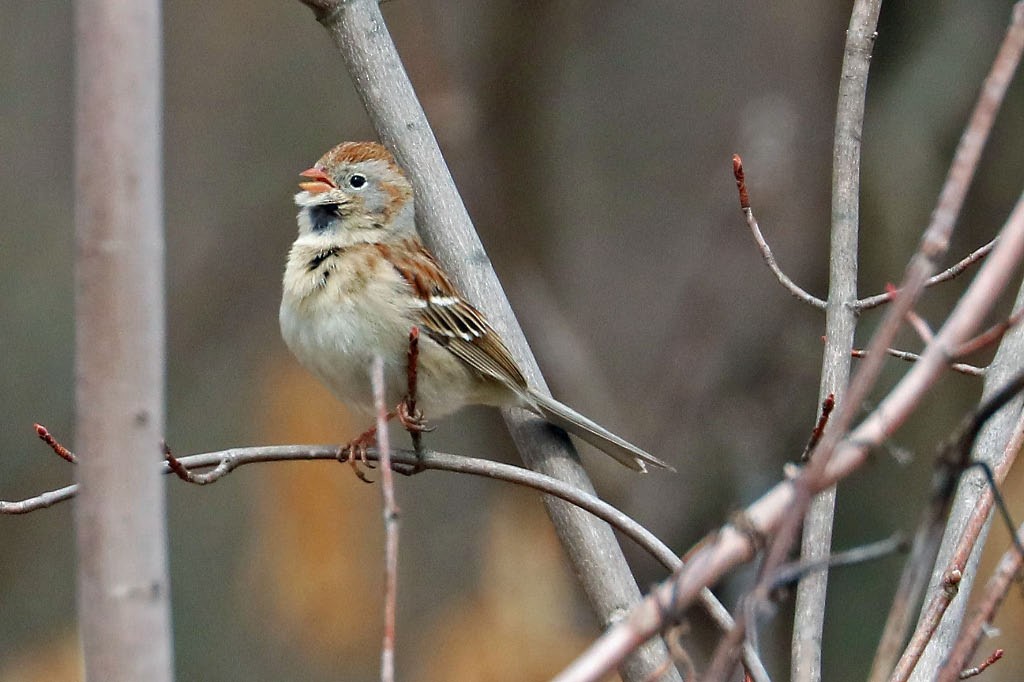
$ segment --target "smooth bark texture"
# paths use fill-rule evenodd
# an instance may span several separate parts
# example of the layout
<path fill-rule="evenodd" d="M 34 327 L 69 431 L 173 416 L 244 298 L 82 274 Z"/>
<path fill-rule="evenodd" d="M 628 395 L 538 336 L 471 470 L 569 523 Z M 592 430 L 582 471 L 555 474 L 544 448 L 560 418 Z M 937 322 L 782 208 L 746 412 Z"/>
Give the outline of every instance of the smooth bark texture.
<path fill-rule="evenodd" d="M 480 307 L 503 337 L 531 384 L 544 392 L 548 389 L 459 195 L 387 29 L 376 0 L 303 0 L 314 12 L 338 48 L 381 141 L 390 148 L 411 179 L 416 192 L 418 226 L 426 242 L 470 300 Z M 545 497 L 545 504 L 583 588 L 603 627 L 615 622 L 640 601 L 641 594 L 610 527 L 562 500 Z M 531 468 L 570 483 L 588 492 L 594 490 L 567 435 L 538 418 L 518 409 L 503 412 L 523 461 Z M 661 667 L 668 656 L 666 645 L 654 639 L 625 662 L 620 670 L 626 682 L 647 680 Z M 660 679 L 679 680 L 678 674 L 673 668 Z"/>
<path fill-rule="evenodd" d="M 75 161 L 76 239 L 76 449 L 80 459 L 76 469 L 80 492 L 75 508 L 78 556 L 78 613 L 87 679 L 97 682 L 166 682 L 173 679 L 165 516 L 165 492 L 158 465 L 164 425 L 164 323 L 161 144 L 161 42 L 160 4 L 155 0 L 83 0 L 75 4 L 76 57 L 76 157 Z"/>
<path fill-rule="evenodd" d="M 854 306 L 857 294 L 861 143 L 868 74 L 881 0 L 858 0 L 854 6 L 847 35 L 838 98 L 833 152 L 830 275 L 830 286 L 826 312 L 825 344 L 819 393 L 819 405 L 831 394 L 841 408 L 850 376 L 857 312 Z M 799 583 L 796 596 L 792 645 L 793 681 L 816 682 L 821 679 L 821 650 L 828 577 L 828 570 L 809 572 Z M 818 494 L 810 504 L 804 524 L 801 557 L 807 561 L 822 560 L 830 554 L 836 491 L 833 486 Z"/>

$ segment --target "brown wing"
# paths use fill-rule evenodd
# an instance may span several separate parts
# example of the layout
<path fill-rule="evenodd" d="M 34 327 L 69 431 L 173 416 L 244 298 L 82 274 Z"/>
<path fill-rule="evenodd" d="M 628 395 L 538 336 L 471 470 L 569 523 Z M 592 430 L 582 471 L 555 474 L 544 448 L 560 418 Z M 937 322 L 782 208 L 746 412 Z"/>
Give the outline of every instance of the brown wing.
<path fill-rule="evenodd" d="M 525 389 L 528 383 L 503 342 L 481 313 L 465 301 L 433 257 L 418 240 L 410 239 L 393 248 L 384 244 L 376 245 L 382 256 L 389 261 L 413 289 L 422 304 L 420 318 L 422 328 L 430 337 L 479 372 L 509 386 Z"/>

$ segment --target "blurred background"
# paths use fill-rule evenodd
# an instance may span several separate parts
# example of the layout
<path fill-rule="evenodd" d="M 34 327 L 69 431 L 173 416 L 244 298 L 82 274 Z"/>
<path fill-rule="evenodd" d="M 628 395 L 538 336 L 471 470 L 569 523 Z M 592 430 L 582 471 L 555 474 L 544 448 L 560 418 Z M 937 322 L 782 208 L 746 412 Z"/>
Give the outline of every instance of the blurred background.
<path fill-rule="evenodd" d="M 823 316 L 790 298 L 763 266 L 738 209 L 729 156 L 743 154 L 754 208 L 784 270 L 813 294 L 826 295 L 831 139 L 842 44 L 851 3 L 391 1 L 383 11 L 479 232 L 556 396 L 676 465 L 679 475 L 635 476 L 583 445 L 580 452 L 600 491 L 681 553 L 779 478 L 783 463 L 798 456 L 816 417 Z M 267 442 L 345 442 L 367 425 L 356 422 L 292 359 L 279 337 L 276 314 L 285 252 L 293 238 L 297 174 L 335 143 L 374 135 L 328 36 L 298 1 L 252 0 L 244 2 L 167 3 L 165 10 L 165 181 L 168 293 L 168 441 L 178 455 Z M 183 680 L 377 680 L 383 557 L 379 492 L 334 463 L 250 466 L 205 489 L 167 480 L 177 678 Z M 0 278 L 0 499 L 20 499 L 70 482 L 73 472 L 33 436 L 36 420 L 73 448 L 72 11 L 67 0 L 0 4 Z M 430 471 L 397 484 L 402 523 L 397 669 L 404 680 L 541 680 L 557 670 L 599 632 L 534 494 L 491 482 Z M 1010 1 L 940 0 L 924 11 L 915 3 L 886 3 L 872 67 L 864 140 L 861 292 L 871 295 L 898 278 L 926 222 L 965 120 L 1009 18 Z M 75 633 L 72 507 L 66 505 L 0 521 L 0 682 L 79 679 Z M 905 465 L 885 451 L 840 488 L 836 546 L 849 548 L 910 527 L 928 487 L 932 450 L 977 398 L 981 380 L 951 374 L 896 441 L 915 457 Z M 867 673 L 901 562 L 897 557 L 832 573 L 824 653 L 826 679 L 858 679 Z M 951 263 L 992 237 L 1020 192 L 1024 175 L 1024 82 L 1016 76 L 950 251 Z M 448 419 L 426 440 L 432 448 L 516 462 L 498 413 L 480 408 Z M 985 673 L 988 680 L 1016 680 L 1021 664 L 1021 595 L 1014 593 L 996 623 L 1002 634 L 982 646 L 1017 651 Z M 788 674 L 789 600 L 762 624 L 766 661 L 779 680 Z M 966 280 L 929 292 L 919 311 L 937 327 Z M 708 653 L 708 627 L 695 611 L 683 640 L 700 664 Z M 626 544 L 641 587 L 665 576 L 658 564 Z M 730 609 L 751 577 L 742 570 L 717 590 Z M 858 340 L 863 345 L 881 316 L 864 314 Z M 893 360 L 876 398 L 906 369 Z M 990 544 L 1001 553 L 1008 535 L 997 530 Z M 1020 498 L 1020 475 L 1011 475 L 1010 498 Z M 902 347 L 916 351 L 920 343 L 907 333 Z"/>

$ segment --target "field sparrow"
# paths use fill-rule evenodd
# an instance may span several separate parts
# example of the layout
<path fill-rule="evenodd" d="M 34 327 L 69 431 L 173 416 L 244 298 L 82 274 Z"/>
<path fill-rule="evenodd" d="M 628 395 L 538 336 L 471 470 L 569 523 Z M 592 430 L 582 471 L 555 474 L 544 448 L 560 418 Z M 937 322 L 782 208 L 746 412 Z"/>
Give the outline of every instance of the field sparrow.
<path fill-rule="evenodd" d="M 468 404 L 523 407 L 580 437 L 634 470 L 646 471 L 645 464 L 671 469 L 669 465 L 617 436 L 567 406 L 531 388 L 503 342 L 478 310 L 466 302 L 416 233 L 413 188 L 391 154 L 383 146 L 372 142 L 344 142 L 326 153 L 304 176 L 295 200 L 298 207 L 298 236 L 288 254 L 279 319 L 284 341 L 303 366 L 324 383 L 343 403 L 365 415 L 374 414 L 369 370 L 374 354 L 383 356 L 388 404 L 402 400 L 407 388 L 407 352 L 411 327 L 420 328 L 416 403 L 426 417 L 440 418 Z"/>

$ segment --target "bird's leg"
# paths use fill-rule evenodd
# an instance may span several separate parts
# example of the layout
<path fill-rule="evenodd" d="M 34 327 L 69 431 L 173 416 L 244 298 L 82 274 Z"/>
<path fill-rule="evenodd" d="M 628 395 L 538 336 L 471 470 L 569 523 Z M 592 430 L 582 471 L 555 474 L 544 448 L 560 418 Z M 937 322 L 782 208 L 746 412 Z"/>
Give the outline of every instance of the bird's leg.
<path fill-rule="evenodd" d="M 397 406 L 396 411 L 399 420 L 403 426 L 410 434 L 417 459 L 417 463 L 409 472 L 402 472 L 410 475 L 418 473 L 424 469 L 422 461 L 422 433 L 431 430 L 428 426 L 422 411 L 418 409 L 416 404 L 419 343 L 419 328 L 414 326 L 410 329 L 407 359 L 407 394 L 404 400 Z"/>

